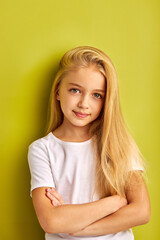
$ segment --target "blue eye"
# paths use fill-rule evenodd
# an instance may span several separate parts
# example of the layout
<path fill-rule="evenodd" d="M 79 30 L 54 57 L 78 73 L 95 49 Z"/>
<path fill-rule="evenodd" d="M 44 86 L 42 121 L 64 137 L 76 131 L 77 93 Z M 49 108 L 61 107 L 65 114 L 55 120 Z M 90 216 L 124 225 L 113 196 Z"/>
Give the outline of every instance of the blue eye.
<path fill-rule="evenodd" d="M 81 91 L 77 90 L 79 89 L 73 88 L 69 90 L 70 92 L 75 93 L 79 93 Z"/>
<path fill-rule="evenodd" d="M 102 95 L 98 93 L 95 93 L 93 94 L 94 96 L 95 97 L 99 99 L 102 99 Z"/>

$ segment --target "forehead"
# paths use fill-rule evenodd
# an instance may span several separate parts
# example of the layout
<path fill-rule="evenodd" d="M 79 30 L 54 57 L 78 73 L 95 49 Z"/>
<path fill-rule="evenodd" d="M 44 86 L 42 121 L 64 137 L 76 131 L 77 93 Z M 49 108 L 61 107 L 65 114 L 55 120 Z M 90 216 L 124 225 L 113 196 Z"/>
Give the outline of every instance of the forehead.
<path fill-rule="evenodd" d="M 83 87 L 83 88 L 90 89 L 98 89 L 105 90 L 106 80 L 102 73 L 96 68 L 93 66 L 89 66 L 91 67 L 80 68 L 76 70 L 72 71 L 71 71 L 64 77 L 62 81 L 62 85 L 68 85 L 72 83 L 73 84 L 77 84 Z"/>

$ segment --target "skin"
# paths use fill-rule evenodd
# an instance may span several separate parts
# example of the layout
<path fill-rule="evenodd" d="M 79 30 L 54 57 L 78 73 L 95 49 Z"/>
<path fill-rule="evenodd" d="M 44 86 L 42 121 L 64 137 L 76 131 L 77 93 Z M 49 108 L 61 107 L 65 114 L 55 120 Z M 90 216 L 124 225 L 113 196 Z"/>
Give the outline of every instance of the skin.
<path fill-rule="evenodd" d="M 131 186 L 126 187 L 126 192 L 127 196 L 128 204 L 123 207 L 114 213 L 103 218 L 89 225 L 80 231 L 78 231 L 74 233 L 70 233 L 70 235 L 75 236 L 94 236 L 110 234 L 126 230 L 135 226 L 148 223 L 150 219 L 151 208 L 150 207 L 150 201 L 148 191 L 145 183 L 142 177 L 135 170 L 135 172 L 132 176 L 131 182 Z M 47 188 L 46 191 L 46 195 L 54 206 L 57 207 L 64 204 L 64 202 L 60 194 L 53 188 Z"/>
<path fill-rule="evenodd" d="M 44 231 L 48 233 L 69 233 L 73 234 L 80 231 L 98 220 L 104 218 L 104 217 L 113 213 L 127 204 L 126 199 L 122 198 L 117 195 L 112 196 L 108 197 L 95 201 L 87 203 L 81 204 L 64 204 L 56 207 L 50 204 L 50 200 L 46 197 L 45 193 L 46 191 L 46 187 L 40 187 L 32 190 L 32 197 L 35 210 L 40 224 Z"/>
<path fill-rule="evenodd" d="M 131 182 L 131 187 L 126 187 L 126 193 L 127 199 L 121 198 L 117 195 L 104 198 L 94 202 L 83 204 L 65 204 L 60 194 L 54 189 L 45 187 L 37 188 L 32 191 L 32 197 L 35 210 L 40 224 L 46 233 L 66 233 L 77 236 L 103 235 L 122 231 L 138 225 L 144 224 L 149 221 L 150 215 L 150 204 L 148 192 L 143 178 L 139 178 L 135 171 L 132 177 Z M 54 135 L 64 141 L 81 142 L 88 140 L 90 138 L 89 133 L 89 129 L 91 122 L 95 120 L 99 115 L 104 103 L 106 81 L 103 75 L 96 69 L 94 65 L 87 68 L 81 68 L 77 71 L 71 72 L 62 80 L 57 95 L 57 101 L 59 101 L 64 115 L 64 120 L 61 126 L 54 131 L 53 132 Z"/>

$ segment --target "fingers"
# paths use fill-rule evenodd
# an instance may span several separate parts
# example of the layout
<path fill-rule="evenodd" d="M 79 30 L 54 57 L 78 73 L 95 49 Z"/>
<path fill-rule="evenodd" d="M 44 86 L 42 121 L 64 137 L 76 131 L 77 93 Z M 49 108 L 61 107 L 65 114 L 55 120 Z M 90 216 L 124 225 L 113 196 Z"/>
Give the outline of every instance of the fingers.
<path fill-rule="evenodd" d="M 50 193 L 60 201 L 60 202 L 63 201 L 63 200 L 60 194 L 53 188 L 49 189 L 51 188 L 48 189 L 49 193 Z"/>
<path fill-rule="evenodd" d="M 48 192 L 54 196 L 61 204 L 65 204 L 64 203 L 62 196 L 53 188 L 50 189 L 49 187 Z"/>
<path fill-rule="evenodd" d="M 121 203 L 121 207 L 128 205 L 127 204 L 127 199 L 123 197 L 120 198 Z"/>
<path fill-rule="evenodd" d="M 56 207 L 61 205 L 62 204 L 58 201 L 57 200 L 55 197 L 52 201 L 51 199 L 51 203 Z"/>
<path fill-rule="evenodd" d="M 46 191 L 46 196 L 50 199 L 52 204 L 55 206 L 63 205 L 64 203 L 64 201 L 60 194 L 53 188 L 47 188 Z"/>
<path fill-rule="evenodd" d="M 61 203 L 59 200 L 60 199 L 57 199 L 56 195 L 55 197 L 53 191 L 50 191 L 48 188 L 46 191 L 46 195 L 51 201 L 51 202 L 54 206 L 58 206 L 62 204 Z"/>

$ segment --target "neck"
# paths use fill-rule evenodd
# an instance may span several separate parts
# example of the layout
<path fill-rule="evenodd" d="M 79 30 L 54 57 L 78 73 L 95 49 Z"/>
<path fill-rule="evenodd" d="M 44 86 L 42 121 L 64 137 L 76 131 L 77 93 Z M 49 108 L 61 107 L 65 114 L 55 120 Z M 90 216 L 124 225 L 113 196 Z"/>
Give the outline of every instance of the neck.
<path fill-rule="evenodd" d="M 85 141 L 89 139 L 90 139 L 89 132 L 90 125 L 84 126 L 82 127 L 74 126 L 69 122 L 64 120 L 60 127 L 57 128 L 53 133 L 54 135 L 62 140 L 67 141 L 78 142 Z"/>

